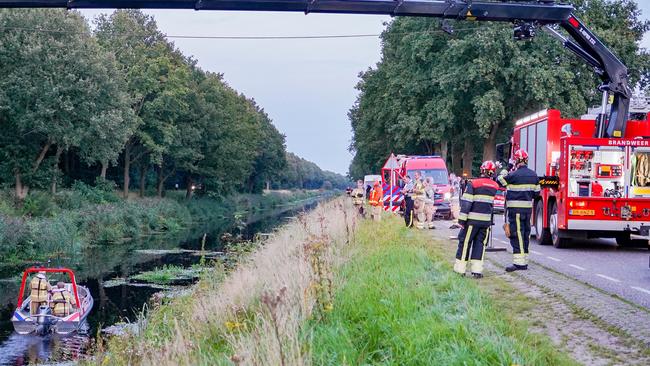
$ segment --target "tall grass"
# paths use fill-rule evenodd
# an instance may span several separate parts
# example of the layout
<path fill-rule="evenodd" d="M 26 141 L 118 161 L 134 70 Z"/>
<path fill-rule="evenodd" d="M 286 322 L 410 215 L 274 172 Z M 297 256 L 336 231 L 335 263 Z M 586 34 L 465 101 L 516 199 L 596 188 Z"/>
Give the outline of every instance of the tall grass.
<path fill-rule="evenodd" d="M 319 309 L 328 309 L 327 298 L 319 289 L 327 289 L 327 271 L 320 271 L 314 266 L 315 262 L 334 264 L 342 247 L 349 242 L 355 221 L 350 203 L 339 200 L 319 205 L 317 209 L 284 227 L 249 256 L 242 258 L 236 268 L 230 273 L 219 267 L 213 269 L 194 287 L 191 294 L 177 298 L 153 311 L 148 318 L 146 327 L 140 334 L 124 338 L 115 338 L 109 341 L 107 352 L 97 357 L 99 364 L 193 365 L 245 364 L 250 365 L 293 365 L 309 363 L 310 355 L 305 351 L 302 333 L 307 320 L 319 314 Z"/>
<path fill-rule="evenodd" d="M 381 223 L 363 223 L 357 236 L 357 244 L 349 262 L 345 263 L 337 274 L 338 289 L 334 298 L 333 310 L 321 322 L 313 321 L 311 328 L 313 362 L 319 365 L 350 365 L 371 364 L 394 365 L 572 365 L 576 363 L 554 349 L 550 341 L 539 335 L 526 333 L 526 324 L 513 322 L 507 309 L 495 307 L 491 299 L 480 290 L 480 282 L 458 276 L 451 269 L 447 261 L 436 257 L 428 243 L 431 239 L 405 228 L 395 218 Z"/>

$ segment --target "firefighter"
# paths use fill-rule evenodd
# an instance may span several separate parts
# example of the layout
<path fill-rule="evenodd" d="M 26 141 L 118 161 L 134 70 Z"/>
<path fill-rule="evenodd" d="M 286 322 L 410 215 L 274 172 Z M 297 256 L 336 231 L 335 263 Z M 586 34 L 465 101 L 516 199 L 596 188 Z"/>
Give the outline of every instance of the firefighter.
<path fill-rule="evenodd" d="M 461 207 L 458 222 L 461 227 L 458 238 L 459 242 L 454 267 L 455 272 L 465 275 L 468 260 L 470 264 L 470 270 L 473 277 L 478 279 L 483 277 L 483 260 L 485 249 L 489 238 L 492 221 L 492 214 L 494 197 L 498 189 L 498 185 L 492 178 L 495 172 L 496 166 L 492 161 L 486 161 L 480 166 L 481 177 L 467 183 L 460 201 Z"/>
<path fill-rule="evenodd" d="M 365 217 L 364 206 L 364 200 L 365 192 L 362 180 L 357 180 L 357 187 L 352 191 L 351 195 L 354 205 L 358 212 L 360 216 Z"/>
<path fill-rule="evenodd" d="M 414 184 L 409 175 L 407 175 L 404 179 L 405 184 L 403 188 L 405 209 L 404 212 L 404 218 L 406 227 L 413 227 L 413 214 L 414 202 L 412 196 Z"/>
<path fill-rule="evenodd" d="M 501 175 L 497 180 L 499 184 L 506 188 L 506 214 L 511 234 L 509 239 L 513 249 L 513 264 L 505 268 L 509 272 L 520 270 L 527 270 L 528 266 L 529 240 L 531 229 L 531 218 L 534 198 L 539 194 L 540 190 L 539 180 L 537 174 L 532 170 L 527 167 L 528 159 L 528 155 L 526 151 L 522 149 L 518 149 L 513 155 L 515 166 L 515 170 L 507 175 Z"/>
<path fill-rule="evenodd" d="M 38 310 L 41 305 L 47 305 L 48 299 L 48 294 L 51 289 L 51 286 L 48 281 L 45 272 L 41 271 L 36 274 L 36 275 L 30 282 L 30 310 L 32 315 L 38 314 Z"/>
<path fill-rule="evenodd" d="M 52 314 L 59 317 L 64 317 L 70 315 L 71 310 L 72 306 L 76 306 L 76 301 L 69 291 L 65 288 L 65 284 L 62 282 L 58 282 L 56 288 L 52 289 L 51 305 L 52 309 Z"/>
<path fill-rule="evenodd" d="M 429 229 L 436 229 L 433 222 L 435 215 L 436 210 L 435 205 L 435 186 L 432 181 L 431 177 L 427 177 L 424 182 L 425 186 L 425 207 L 426 223 L 425 227 Z"/>
<path fill-rule="evenodd" d="M 416 171 L 412 197 L 414 201 L 415 216 L 417 220 L 416 228 L 420 229 L 424 229 L 426 217 L 425 212 L 425 188 L 422 177 L 419 171 Z"/>
<path fill-rule="evenodd" d="M 381 215 L 383 207 L 383 191 L 380 180 L 377 180 L 374 184 L 369 196 L 369 204 L 372 206 L 371 213 L 372 218 L 376 221 L 381 221 Z"/>

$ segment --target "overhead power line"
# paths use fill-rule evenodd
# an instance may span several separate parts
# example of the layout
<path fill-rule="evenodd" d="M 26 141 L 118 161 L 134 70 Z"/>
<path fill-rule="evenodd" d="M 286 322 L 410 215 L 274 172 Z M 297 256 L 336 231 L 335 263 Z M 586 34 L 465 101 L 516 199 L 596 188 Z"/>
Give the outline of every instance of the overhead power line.
<path fill-rule="evenodd" d="M 336 34 L 314 35 L 262 35 L 244 36 L 234 35 L 230 36 L 206 35 L 161 35 L 169 39 L 194 39 L 217 40 L 289 40 L 312 39 L 334 39 L 357 38 L 376 38 L 382 36 L 379 32 L 378 34 Z M 85 34 L 80 32 L 71 32 L 59 30 L 9 26 L 0 26 L 0 30 L 38 32 L 56 34 Z M 390 34 L 427 34 L 446 33 L 441 29 L 436 30 L 405 32 L 393 32 Z M 469 31 L 477 31 L 485 29 L 487 27 L 472 27 L 466 28 L 454 29 L 454 32 Z M 134 33 L 121 33 L 116 36 L 127 37 L 141 37 L 142 35 Z"/>

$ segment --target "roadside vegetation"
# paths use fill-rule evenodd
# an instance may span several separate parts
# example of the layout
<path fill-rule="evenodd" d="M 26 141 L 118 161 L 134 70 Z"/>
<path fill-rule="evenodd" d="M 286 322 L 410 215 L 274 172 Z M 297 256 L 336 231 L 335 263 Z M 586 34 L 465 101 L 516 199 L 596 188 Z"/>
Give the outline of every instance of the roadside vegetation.
<path fill-rule="evenodd" d="M 513 320 L 507 304 L 498 304 L 485 292 L 481 290 L 481 282 L 459 276 L 452 271 L 448 259 L 441 257 L 431 244 L 431 239 L 425 234 L 406 229 L 396 218 L 379 223 L 363 223 L 356 236 L 356 245 L 350 251 L 350 259 L 336 273 L 336 288 L 332 311 L 323 319 L 312 321 L 308 331 L 311 337 L 312 363 L 320 365 L 363 364 L 406 365 L 574 365 L 574 361 L 558 351 L 545 336 L 529 333 L 526 324 Z"/>
<path fill-rule="evenodd" d="M 329 195 L 333 192 L 304 191 L 269 192 L 264 194 L 235 194 L 225 197 L 198 196 L 186 201 L 183 191 L 176 195 L 172 192 L 165 198 L 148 197 L 123 200 L 112 185 L 90 186 L 77 181 L 70 189 L 62 190 L 53 195 L 48 192 L 32 192 L 21 206 L 12 205 L 12 192 L 0 192 L 0 246 L 4 263 L 41 260 L 58 256 L 67 256 L 91 245 L 108 245 L 149 235 L 165 233 L 173 233 L 201 225 L 211 226 L 216 222 L 232 220 L 234 215 L 242 215 Z"/>
<path fill-rule="evenodd" d="M 228 268 L 220 264 L 204 273 L 190 293 L 157 305 L 137 325 L 137 331 L 126 336 L 110 338 L 106 344 L 100 344 L 95 362 L 99 364 L 188 365 L 296 365 L 307 364 L 330 365 L 381 364 L 392 365 L 473 365 L 488 364 L 511 365 L 575 365 L 574 361 L 556 349 L 545 336 L 528 332 L 526 323 L 514 320 L 506 303 L 498 303 L 475 281 L 454 275 L 448 262 L 424 234 L 404 229 L 397 219 L 389 219 L 379 223 L 367 221 L 359 222 L 348 202 L 335 200 L 283 227 L 262 245 L 251 245 L 237 253 L 236 266 Z"/>

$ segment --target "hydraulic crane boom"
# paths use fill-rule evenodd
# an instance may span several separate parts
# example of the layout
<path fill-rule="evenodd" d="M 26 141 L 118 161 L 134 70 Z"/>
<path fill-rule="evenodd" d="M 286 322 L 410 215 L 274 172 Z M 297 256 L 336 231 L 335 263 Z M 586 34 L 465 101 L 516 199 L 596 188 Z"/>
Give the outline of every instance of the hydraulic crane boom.
<path fill-rule="evenodd" d="M 592 66 L 603 82 L 599 89 L 603 92 L 603 115 L 598 119 L 597 137 L 624 137 L 631 95 L 626 66 L 573 14 L 573 5 L 558 3 L 553 0 L 506 1 L 438 0 L 244 0 L 40 0 L 0 0 L 0 7 L 8 8 L 51 7 L 68 8 L 137 8 L 162 9 L 229 10 L 258 11 L 276 11 L 314 13 L 377 14 L 396 16 L 410 16 L 433 17 L 460 20 L 479 21 L 498 21 L 515 23 L 514 33 L 515 39 L 528 39 L 534 37 L 537 28 L 556 24 L 563 28 L 575 42 L 566 38 L 551 28 L 547 28 L 555 37 L 560 38 L 564 46 L 580 57 L 588 64 Z M 608 95 L 613 96 L 613 103 L 608 117 L 604 115 Z"/>

